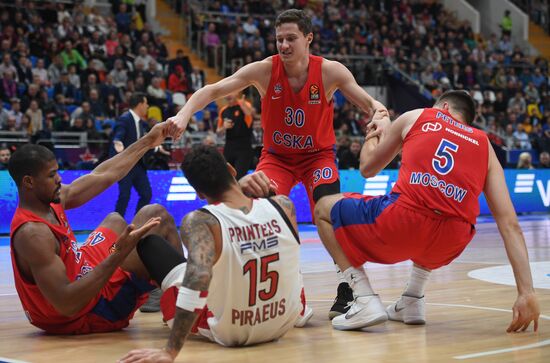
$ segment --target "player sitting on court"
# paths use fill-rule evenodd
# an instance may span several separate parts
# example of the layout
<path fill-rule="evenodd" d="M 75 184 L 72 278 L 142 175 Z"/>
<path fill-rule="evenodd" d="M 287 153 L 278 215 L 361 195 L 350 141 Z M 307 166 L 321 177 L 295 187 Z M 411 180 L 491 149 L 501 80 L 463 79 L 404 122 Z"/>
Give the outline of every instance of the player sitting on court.
<path fill-rule="evenodd" d="M 533 286 L 526 246 L 506 185 L 502 169 L 484 132 L 471 127 L 475 117 L 475 103 L 468 93 L 461 91 L 448 91 L 439 98 L 433 108 L 417 109 L 404 114 L 383 131 L 378 144 L 372 139 L 364 143 L 360 156 L 360 170 L 364 177 L 374 176 L 393 159 L 402 148 L 402 163 L 397 182 L 390 194 L 376 197 L 350 193 L 323 197 L 316 206 L 315 211 L 319 234 L 328 251 L 340 267 L 354 292 L 355 300 L 349 312 L 333 319 L 332 324 L 337 330 L 357 329 L 384 322 L 389 319 L 411 324 L 425 324 L 424 292 L 431 270 L 444 266 L 458 257 L 474 236 L 476 219 L 479 212 L 479 196 L 483 191 L 499 230 L 516 279 L 518 295 L 513 308 L 513 319 L 507 332 L 525 330 L 533 321 L 535 332 L 538 327 L 539 307 Z M 414 264 L 408 284 L 400 299 L 386 309 L 373 291 L 362 265 L 366 262 L 391 264 L 411 259 Z M 390 122 L 386 112 L 376 112 L 375 117 Z"/>
<path fill-rule="evenodd" d="M 201 198 L 206 198 L 208 205 L 185 216 L 181 225 L 181 236 L 189 251 L 189 261 L 168 272 L 162 283 L 163 293 L 161 307 L 165 320 L 173 327 L 165 349 L 145 349 L 131 351 L 119 362 L 151 361 L 172 362 L 180 351 L 189 333 L 196 332 L 220 344 L 227 346 L 249 345 L 278 339 L 294 326 L 301 327 L 310 319 L 312 312 L 305 304 L 302 279 L 299 267 L 300 249 L 294 205 L 288 197 L 281 195 L 268 199 L 252 199 L 245 196 L 235 178 L 236 172 L 214 147 L 200 146 L 186 155 L 181 167 L 185 176 Z M 147 266 L 156 262 L 144 260 Z"/>

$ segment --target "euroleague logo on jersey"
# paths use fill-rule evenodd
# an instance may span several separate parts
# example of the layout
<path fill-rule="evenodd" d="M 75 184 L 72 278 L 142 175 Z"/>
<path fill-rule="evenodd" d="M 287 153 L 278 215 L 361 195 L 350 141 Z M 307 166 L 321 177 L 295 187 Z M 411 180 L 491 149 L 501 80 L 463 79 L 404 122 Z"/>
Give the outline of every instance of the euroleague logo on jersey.
<path fill-rule="evenodd" d="M 309 88 L 309 104 L 319 104 L 321 103 L 320 98 L 320 89 L 318 85 L 316 84 L 312 84 Z"/>
<path fill-rule="evenodd" d="M 421 128 L 423 132 L 436 132 L 442 129 L 442 125 L 439 123 L 432 123 L 428 122 L 421 126 L 423 127 Z"/>
<path fill-rule="evenodd" d="M 275 94 L 279 94 L 281 93 L 283 89 L 281 84 L 279 83 L 278 83 L 274 85 L 274 90 Z"/>

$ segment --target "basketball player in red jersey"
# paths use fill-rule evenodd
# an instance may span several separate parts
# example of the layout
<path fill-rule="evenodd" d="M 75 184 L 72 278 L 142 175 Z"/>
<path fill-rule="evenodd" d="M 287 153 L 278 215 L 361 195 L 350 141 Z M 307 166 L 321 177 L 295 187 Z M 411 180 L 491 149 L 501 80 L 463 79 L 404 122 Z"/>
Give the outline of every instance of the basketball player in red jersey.
<path fill-rule="evenodd" d="M 513 318 L 507 332 L 524 331 L 534 320 L 534 331 L 538 328 L 539 307 L 533 286 L 525 241 L 510 199 L 501 167 L 484 132 L 470 127 L 475 117 L 475 104 L 470 95 L 462 91 L 448 91 L 440 97 L 433 108 L 413 110 L 402 115 L 382 133 L 378 145 L 373 138 L 364 144 L 360 157 L 360 167 L 363 177 L 374 176 L 393 159 L 402 148 L 402 162 L 397 183 L 389 195 L 374 197 L 350 193 L 324 197 L 316 204 L 315 213 L 320 236 L 327 249 L 341 269 L 354 292 L 355 300 L 348 313 L 332 320 L 333 327 L 343 330 L 356 329 L 384 322 L 389 319 L 411 324 L 424 324 L 424 290 L 431 270 L 447 265 L 461 253 L 474 236 L 476 219 L 479 212 L 478 196 L 484 192 L 504 242 L 517 284 L 518 296 L 513 307 Z M 414 264 L 408 284 L 400 299 L 385 309 L 371 287 L 362 265 L 366 262 L 391 264 L 411 259 Z M 382 111 L 373 116 L 390 122 L 386 112 Z"/>
<path fill-rule="evenodd" d="M 119 154 L 96 167 L 92 172 L 77 179 L 68 185 L 62 184 L 55 155 L 45 147 L 37 145 L 25 145 L 14 153 L 8 166 L 9 172 L 18 187 L 19 203 L 11 224 L 11 254 L 16 288 L 26 315 L 31 324 L 47 332 L 57 334 L 82 334 L 118 330 L 127 326 L 136 309 L 147 300 L 147 292 L 153 289 L 149 275 L 134 248 L 145 234 L 153 233 L 169 241 L 165 243 L 173 255 L 181 254 L 175 263 L 184 261 L 181 244 L 173 218 L 159 205 L 148 205 L 137 213 L 132 225 L 128 226 L 122 217 L 116 213 L 109 214 L 96 230 L 92 232 L 83 246 L 79 246 L 63 210 L 79 207 L 125 176 L 149 149 L 162 144 L 166 134 L 166 124 L 158 124 L 145 136 Z"/>
<path fill-rule="evenodd" d="M 345 97 L 367 113 L 372 114 L 375 109 L 386 109 L 381 103 L 375 100 L 362 88 L 358 85 L 350 71 L 340 63 L 309 54 L 309 46 L 313 39 L 311 20 L 301 10 L 291 9 L 279 14 L 275 24 L 277 47 L 279 54 L 244 66 L 234 74 L 214 84 L 205 86 L 194 94 L 176 116 L 166 120 L 173 125 L 170 133 L 177 138 L 184 131 L 191 116 L 212 101 L 252 85 L 257 89 L 262 98 L 261 117 L 264 134 L 262 155 L 255 172 L 242 178 L 239 183 L 247 195 L 258 197 L 267 196 L 271 193 L 288 195 L 292 187 L 302 181 L 309 196 L 311 211 L 317 200 L 323 196 L 339 193 L 340 187 L 335 152 L 335 138 L 333 128 L 333 105 L 332 96 L 337 89 L 341 90 Z M 348 302 L 352 300 L 351 290 L 339 275 L 340 284 L 336 301 L 329 314 L 331 318 L 347 311 L 349 307 Z"/>

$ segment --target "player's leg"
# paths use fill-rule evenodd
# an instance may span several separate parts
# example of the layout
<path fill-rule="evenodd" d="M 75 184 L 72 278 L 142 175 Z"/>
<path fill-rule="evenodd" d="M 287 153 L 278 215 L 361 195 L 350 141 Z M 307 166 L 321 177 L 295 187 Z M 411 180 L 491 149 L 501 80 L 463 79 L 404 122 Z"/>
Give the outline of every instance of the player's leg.
<path fill-rule="evenodd" d="M 292 169 L 292 166 L 287 161 L 281 160 L 274 155 L 266 153 L 263 153 L 259 163 L 256 168 L 255 172 L 262 171 L 271 181 L 277 187 L 275 194 L 289 195 L 292 188 L 298 181 Z"/>
<path fill-rule="evenodd" d="M 133 179 L 133 186 L 137 192 L 139 197 L 136 207 L 135 215 L 144 207 L 150 203 L 152 196 L 152 191 L 149 179 L 148 178 L 147 171 L 144 166 L 138 164 L 135 168 L 135 176 Z"/>
<path fill-rule="evenodd" d="M 337 166 L 334 158 L 334 154 L 332 152 L 320 155 L 314 161 L 309 161 L 304 167 L 304 175 L 302 179 L 307 191 L 313 220 L 315 221 L 314 207 L 316 202 L 323 197 L 340 193 L 340 185 Z M 334 302 L 329 311 L 329 320 L 337 316 L 346 313 L 349 309 L 353 300 L 353 292 L 349 285 L 346 281 L 338 264 L 335 261 L 335 266 L 338 284 L 337 291 L 337 295 L 334 300 Z"/>
<path fill-rule="evenodd" d="M 138 226 L 143 224 L 152 217 L 161 217 L 161 223 L 150 231 L 147 235 L 156 235 L 167 241 L 172 248 L 174 253 L 183 258 L 183 252 L 182 243 L 177 230 L 173 217 L 168 213 L 164 207 L 158 204 L 153 204 L 142 207 L 131 222 Z M 139 254 L 135 249 L 126 259 L 121 267 L 126 270 L 134 272 L 139 277 L 143 279 L 148 279 L 152 277 L 150 272 L 143 262 L 143 256 L 147 256 L 147 254 Z M 145 312 L 156 312 L 160 311 L 160 300 L 162 293 L 159 288 L 152 290 L 146 303 L 140 307 L 140 311 Z M 153 254 L 156 252 L 152 251 L 149 253 Z M 137 245 L 141 244 L 141 240 Z"/>
<path fill-rule="evenodd" d="M 462 253 L 475 234 L 475 228 L 466 222 L 454 219 L 450 220 L 439 218 L 434 219 L 426 217 L 419 224 L 423 226 L 424 232 L 417 232 L 425 234 L 420 237 L 426 241 L 428 246 L 421 255 L 412 258 L 414 264 L 407 285 L 400 298 L 386 309 L 390 320 L 399 321 L 412 325 L 425 324 L 425 290 L 432 270 L 447 265 Z"/>
<path fill-rule="evenodd" d="M 131 193 L 133 174 L 133 168 L 127 175 L 118 182 L 119 195 L 118 196 L 115 207 L 115 211 L 121 215 L 124 218 L 130 197 Z"/>
<path fill-rule="evenodd" d="M 412 268 L 410 276 L 405 290 L 397 301 L 387 307 L 386 311 L 387 311 L 389 319 L 393 321 L 400 321 L 410 325 L 418 325 L 425 324 L 426 320 L 425 315 L 425 306 L 424 291 L 430 276 L 431 270 L 423 267 L 415 263 Z"/>
<path fill-rule="evenodd" d="M 356 203 L 341 203 L 346 201 L 343 194 L 322 197 L 317 203 L 315 209 L 315 215 L 319 234 L 323 243 L 334 260 L 343 272 L 344 278 L 353 291 L 354 300 L 348 311 L 344 314 L 334 317 L 332 324 L 334 328 L 342 330 L 358 329 L 385 322 L 387 319 L 387 315 L 378 296 L 374 293 L 364 269 L 361 264 L 353 264 L 337 239 L 334 229 L 344 225 L 350 214 L 356 214 L 361 212 Z"/>

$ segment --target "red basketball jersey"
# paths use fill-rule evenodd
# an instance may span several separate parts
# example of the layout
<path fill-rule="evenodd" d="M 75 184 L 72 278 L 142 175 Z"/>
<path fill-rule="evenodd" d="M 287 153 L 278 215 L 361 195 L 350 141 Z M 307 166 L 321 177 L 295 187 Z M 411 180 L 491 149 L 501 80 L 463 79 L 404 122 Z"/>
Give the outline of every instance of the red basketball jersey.
<path fill-rule="evenodd" d="M 461 218 L 474 225 L 480 208 L 478 198 L 482 191 L 485 183 L 488 167 L 488 140 L 484 132 L 466 125 L 452 118 L 449 114 L 442 110 L 431 108 L 426 108 L 416 121 L 403 141 L 403 158 L 397 182 L 392 191 L 401 194 L 398 200 L 416 208 L 428 209 L 442 215 Z"/>
<path fill-rule="evenodd" d="M 333 149 L 335 144 L 335 137 L 333 127 L 333 101 L 327 102 L 322 79 L 322 57 L 310 55 L 307 81 L 301 90 L 297 94 L 291 88 L 282 62 L 278 54 L 272 57 L 272 70 L 270 82 L 266 93 L 262 101 L 261 121 L 264 132 L 264 147 L 269 153 L 278 154 L 290 154 L 307 153 Z"/>
<path fill-rule="evenodd" d="M 99 294 L 85 307 L 78 313 L 71 317 L 67 317 L 58 313 L 42 294 L 37 285 L 26 280 L 20 273 L 16 263 L 13 246 L 10 251 L 16 289 L 28 319 L 34 325 L 47 331 L 54 326 L 56 332 L 62 333 L 63 331 L 70 332 L 78 330 L 83 323 L 84 315 L 99 301 Z M 10 238 L 13 238 L 19 227 L 28 222 L 39 222 L 47 225 L 59 242 L 59 255 L 65 266 L 68 279 L 73 281 L 90 271 L 92 267 L 83 262 L 82 255 L 78 248 L 75 236 L 68 222 L 64 211 L 60 204 L 50 204 L 59 222 L 59 226 L 52 224 L 31 212 L 21 208 L 17 208 L 11 224 Z"/>

